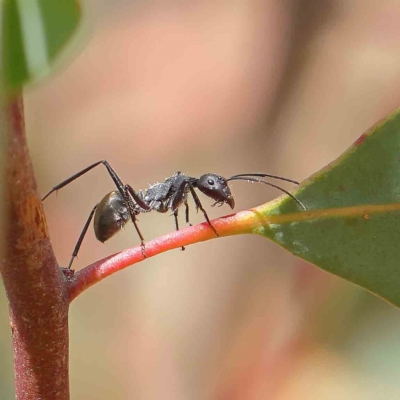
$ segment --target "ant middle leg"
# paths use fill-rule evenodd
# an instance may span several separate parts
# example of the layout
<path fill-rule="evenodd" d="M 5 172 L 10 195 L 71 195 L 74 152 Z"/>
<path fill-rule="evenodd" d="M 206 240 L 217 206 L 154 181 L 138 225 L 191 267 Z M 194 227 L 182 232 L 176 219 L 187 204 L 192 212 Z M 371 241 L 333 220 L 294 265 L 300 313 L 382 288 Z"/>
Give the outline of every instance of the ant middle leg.
<path fill-rule="evenodd" d="M 173 213 L 175 221 L 176 231 L 179 231 L 178 213 L 178 209 L 175 209 Z M 182 252 L 183 250 L 184 252 L 185 248 L 183 245 L 181 248 Z"/>
<path fill-rule="evenodd" d="M 185 209 L 185 216 L 187 225 L 192 226 L 191 222 L 190 224 L 189 215 L 189 206 L 187 200 L 184 201 Z"/>

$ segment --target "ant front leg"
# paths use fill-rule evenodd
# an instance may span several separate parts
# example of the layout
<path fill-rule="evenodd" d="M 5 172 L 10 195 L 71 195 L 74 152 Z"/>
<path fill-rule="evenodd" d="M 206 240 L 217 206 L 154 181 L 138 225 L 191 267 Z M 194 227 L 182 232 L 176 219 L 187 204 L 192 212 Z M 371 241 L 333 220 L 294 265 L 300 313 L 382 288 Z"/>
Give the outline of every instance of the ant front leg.
<path fill-rule="evenodd" d="M 196 193 L 189 179 L 182 182 L 175 194 L 174 198 L 171 205 L 172 209 L 176 209 L 181 202 L 185 194 L 185 190 L 189 189 L 195 202 L 196 208 L 201 210 L 206 220 L 209 225 L 213 230 L 217 237 L 219 237 L 219 235 L 215 228 L 211 223 L 211 222 Z"/>
<path fill-rule="evenodd" d="M 217 231 L 213 225 L 212 225 L 210 220 L 199 199 L 192 185 L 189 182 L 189 188 L 190 190 L 196 205 L 196 207 L 202 211 L 205 218 L 208 223 L 213 230 L 217 237 L 219 237 L 219 235 Z"/>

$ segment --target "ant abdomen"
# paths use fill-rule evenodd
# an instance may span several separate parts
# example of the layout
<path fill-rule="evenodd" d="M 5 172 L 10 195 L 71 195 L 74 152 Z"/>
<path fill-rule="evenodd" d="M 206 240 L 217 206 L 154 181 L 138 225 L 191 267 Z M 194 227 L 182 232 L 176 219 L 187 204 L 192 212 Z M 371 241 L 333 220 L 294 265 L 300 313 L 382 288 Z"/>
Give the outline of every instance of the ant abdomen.
<path fill-rule="evenodd" d="M 119 232 L 130 219 L 130 215 L 124 200 L 119 191 L 113 191 L 109 193 L 98 203 L 94 217 L 94 230 L 96 238 L 103 243 Z"/>

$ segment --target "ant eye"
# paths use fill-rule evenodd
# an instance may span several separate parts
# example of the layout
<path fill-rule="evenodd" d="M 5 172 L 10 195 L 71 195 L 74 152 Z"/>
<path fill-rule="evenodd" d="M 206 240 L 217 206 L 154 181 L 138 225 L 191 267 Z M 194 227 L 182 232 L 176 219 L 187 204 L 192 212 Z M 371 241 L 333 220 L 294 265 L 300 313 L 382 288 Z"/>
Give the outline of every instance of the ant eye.
<path fill-rule="evenodd" d="M 214 185 L 215 181 L 214 183 L 214 180 L 210 179 L 207 181 L 209 185 Z"/>

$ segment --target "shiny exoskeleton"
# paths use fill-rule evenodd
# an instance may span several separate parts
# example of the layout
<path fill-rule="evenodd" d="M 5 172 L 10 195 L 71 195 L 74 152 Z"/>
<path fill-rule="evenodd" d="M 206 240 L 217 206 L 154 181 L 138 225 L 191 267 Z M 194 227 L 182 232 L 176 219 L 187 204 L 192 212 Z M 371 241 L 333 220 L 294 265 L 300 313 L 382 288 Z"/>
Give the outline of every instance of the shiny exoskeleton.
<path fill-rule="evenodd" d="M 197 210 L 201 210 L 208 224 L 218 237 L 218 233 L 210 221 L 208 216 L 201 203 L 195 189 L 199 190 L 215 201 L 211 206 L 227 204 L 233 209 L 235 202 L 228 185 L 228 181 L 237 180 L 244 180 L 250 182 L 263 183 L 278 189 L 285 193 L 298 203 L 305 211 L 305 206 L 294 196 L 284 189 L 262 179 L 266 177 L 287 181 L 298 185 L 298 182 L 285 178 L 273 175 L 257 173 L 235 175 L 227 179 L 219 175 L 211 173 L 204 174 L 199 178 L 194 178 L 177 171 L 170 177 L 166 178 L 164 182 L 152 185 L 144 191 L 135 192 L 131 186 L 123 182 L 106 160 L 102 160 L 91 165 L 55 186 L 43 197 L 43 201 L 51 194 L 67 185 L 97 166 L 103 163 L 118 189 L 109 193 L 92 209 L 73 252 L 70 262 L 67 268 L 70 269 L 73 261 L 77 255 L 91 221 L 94 215 L 94 230 L 96 238 L 100 241 L 104 242 L 120 231 L 123 226 L 131 219 L 141 240 L 142 252 L 145 258 L 144 239 L 138 226 L 136 216 L 141 213 L 156 211 L 162 213 L 170 211 L 174 214 L 176 230 L 179 230 L 178 219 L 178 211 L 181 205 L 185 206 L 186 223 L 190 225 L 189 216 L 188 196 L 192 196 Z"/>

